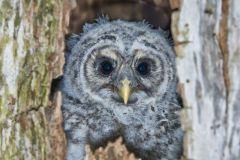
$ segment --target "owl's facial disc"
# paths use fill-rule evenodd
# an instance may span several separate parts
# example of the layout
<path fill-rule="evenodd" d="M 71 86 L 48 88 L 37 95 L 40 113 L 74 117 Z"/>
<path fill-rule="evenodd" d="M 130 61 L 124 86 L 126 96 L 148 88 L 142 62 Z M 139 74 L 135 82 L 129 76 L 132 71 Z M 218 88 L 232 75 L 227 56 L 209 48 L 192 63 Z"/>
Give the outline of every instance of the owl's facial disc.
<path fill-rule="evenodd" d="M 127 105 L 128 106 L 139 104 L 148 103 L 153 99 L 157 91 L 163 75 L 161 71 L 163 69 L 159 60 L 158 61 L 158 57 L 148 52 L 138 50 L 132 53 L 132 55 L 124 57 L 123 53 L 116 48 L 107 46 L 98 49 L 91 53 L 87 60 L 85 64 L 84 70 L 86 75 L 86 81 L 89 87 L 91 95 L 94 99 L 98 99 L 104 102 L 108 103 L 117 104 L 117 106 Z"/>

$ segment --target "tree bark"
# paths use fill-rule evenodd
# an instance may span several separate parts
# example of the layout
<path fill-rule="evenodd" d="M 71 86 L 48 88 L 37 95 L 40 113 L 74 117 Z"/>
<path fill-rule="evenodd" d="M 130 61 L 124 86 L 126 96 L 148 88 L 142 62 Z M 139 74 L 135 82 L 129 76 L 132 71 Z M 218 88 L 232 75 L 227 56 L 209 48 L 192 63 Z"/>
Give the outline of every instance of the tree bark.
<path fill-rule="evenodd" d="M 235 160 L 240 159 L 240 83 L 240 20 L 239 18 L 240 12 L 238 8 L 240 4 L 239 0 L 226 0 L 218 1 L 210 0 L 206 1 L 196 0 L 186 1 L 188 0 L 176 1 L 172 0 L 171 4 L 175 11 L 172 15 L 172 30 L 175 43 L 175 47 L 177 54 L 177 66 L 179 81 L 179 89 L 183 99 L 184 105 L 184 109 L 182 113 L 182 122 L 185 133 L 184 148 L 185 146 L 184 158 L 198 160 L 206 159 L 227 160 Z"/>
<path fill-rule="evenodd" d="M 49 96 L 52 79 L 62 74 L 62 68 L 64 61 L 63 51 L 64 47 L 64 36 L 68 22 L 69 12 L 73 6 L 67 1 L 25 0 L 0 0 L 0 159 L 3 160 L 21 159 L 19 160 L 48 159 L 64 159 L 65 149 L 66 149 L 64 133 L 61 126 L 61 98 L 59 93 L 55 94 L 54 102 L 49 101 Z"/>

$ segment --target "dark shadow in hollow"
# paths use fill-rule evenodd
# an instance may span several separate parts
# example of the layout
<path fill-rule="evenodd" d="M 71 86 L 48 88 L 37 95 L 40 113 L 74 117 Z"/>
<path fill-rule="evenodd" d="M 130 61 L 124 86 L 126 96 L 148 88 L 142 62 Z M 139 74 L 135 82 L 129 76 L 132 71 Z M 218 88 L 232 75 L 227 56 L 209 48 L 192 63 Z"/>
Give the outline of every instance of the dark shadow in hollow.
<path fill-rule="evenodd" d="M 82 27 L 84 23 L 89 22 L 89 23 L 94 22 L 95 19 L 103 15 L 107 15 L 110 19 L 110 20 L 115 19 L 120 19 L 132 21 L 138 21 L 145 20 L 151 24 L 155 28 L 160 27 L 165 30 L 169 30 L 171 21 L 171 10 L 170 5 L 168 0 L 77 0 L 78 6 L 71 12 L 69 30 L 70 33 L 78 33 L 82 31 Z"/>

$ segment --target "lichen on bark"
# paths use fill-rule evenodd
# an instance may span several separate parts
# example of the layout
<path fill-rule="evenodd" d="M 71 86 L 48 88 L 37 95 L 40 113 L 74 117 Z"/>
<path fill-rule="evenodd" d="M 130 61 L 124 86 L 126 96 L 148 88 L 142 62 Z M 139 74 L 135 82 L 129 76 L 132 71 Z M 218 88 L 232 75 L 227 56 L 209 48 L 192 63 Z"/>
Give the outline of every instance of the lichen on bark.
<path fill-rule="evenodd" d="M 58 36 L 65 33 L 59 33 L 60 28 L 64 27 L 63 16 L 65 16 L 63 4 L 67 2 L 55 0 L 56 1 L 44 0 L 27 0 L 23 1 L 17 0 L 10 1 L 6 0 L 0 0 L 0 85 L 0 159 L 48 159 L 48 157 L 54 157 L 50 159 L 64 159 L 64 151 L 59 152 L 59 150 L 64 150 L 65 142 L 61 125 L 61 115 L 58 111 L 61 105 L 55 106 L 49 100 L 49 94 L 51 85 L 51 81 L 53 77 L 53 67 L 56 65 L 54 72 L 60 74 L 62 69 L 57 61 L 52 62 L 53 58 L 63 59 L 63 47 L 58 45 L 63 43 L 63 37 Z M 58 144 L 52 144 L 54 137 L 58 136 L 62 136 L 62 141 L 58 141 Z M 60 145 L 58 151 L 53 150 L 54 145 Z M 56 112 L 60 119 L 55 120 Z M 45 110 L 51 107 L 51 113 Z M 62 50 L 57 49 L 59 46 Z M 56 135 L 56 129 L 58 132 Z"/>

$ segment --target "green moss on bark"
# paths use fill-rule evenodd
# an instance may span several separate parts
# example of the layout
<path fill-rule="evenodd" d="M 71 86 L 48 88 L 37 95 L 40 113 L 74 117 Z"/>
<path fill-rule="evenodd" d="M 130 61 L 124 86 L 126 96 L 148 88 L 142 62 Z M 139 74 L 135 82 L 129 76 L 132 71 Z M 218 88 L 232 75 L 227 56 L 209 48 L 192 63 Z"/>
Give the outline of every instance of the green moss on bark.
<path fill-rule="evenodd" d="M 11 39 L 9 36 L 4 36 L 0 38 L 0 71 L 2 71 L 3 57 L 3 52 L 6 46 L 6 44 L 8 44 Z M 2 74 L 0 74 L 0 86 L 3 86 L 4 82 L 4 78 Z"/>
<path fill-rule="evenodd" d="M 0 11 L 0 25 L 2 24 L 2 20 L 3 21 L 6 19 L 10 18 L 13 14 L 14 11 L 12 5 L 11 6 L 11 1 L 7 0 L 3 0 L 0 7 L 1 8 Z"/>
<path fill-rule="evenodd" d="M 6 84 L 4 76 L 1 73 L 0 75 L 0 86 L 2 86 L 1 88 L 3 92 L 2 96 L 1 94 L 0 97 L 0 125 L 4 122 L 7 116 L 9 116 L 8 110 L 7 107 L 6 108 L 8 102 L 7 101 L 8 97 L 10 97 L 10 96 L 7 85 Z M 11 40 L 12 39 L 8 36 L 2 36 L 4 37 L 0 38 L 0 71 L 2 71 L 3 59 L 3 52 L 6 46 Z"/>
<path fill-rule="evenodd" d="M 9 93 L 7 85 L 1 72 L 0 75 L 0 88 L 3 94 L 0 94 L 0 137 L 4 136 L 7 140 L 3 142 L 0 138 L 0 159 L 20 159 L 20 160 L 28 158 L 37 159 L 46 159 L 51 149 L 48 130 L 48 122 L 46 121 L 44 108 L 47 107 L 49 102 L 48 97 L 50 89 L 51 75 L 49 57 L 55 52 L 58 32 L 59 16 L 62 1 L 39 0 L 35 1 L 30 0 L 20 1 L 16 9 L 14 8 L 11 1 L 3 0 L 3 1 L 0 7 L 0 28 L 3 27 L 4 32 L 6 32 L 4 36 L 0 38 L 0 71 L 2 71 L 2 62 L 4 61 L 2 54 L 7 44 L 13 43 L 12 53 L 8 54 L 13 54 L 14 60 L 17 64 L 19 69 L 17 80 L 17 89 L 16 104 L 13 106 L 18 108 L 14 112 L 8 109 L 14 104 L 10 104 L 11 95 Z M 19 56 L 19 48 L 21 45 L 17 39 L 19 38 L 18 31 L 21 24 L 24 23 L 24 37 L 21 37 L 23 42 L 23 52 L 26 53 Z M 11 24 L 13 24 L 14 31 L 13 35 L 10 35 L 8 30 L 10 26 L 6 25 L 12 18 L 15 17 Z M 19 12 L 21 5 L 22 7 L 23 13 L 21 16 Z M 6 144 L 6 148 L 2 148 L 2 143 Z M 12 122 L 10 126 L 6 123 L 8 121 Z"/>

